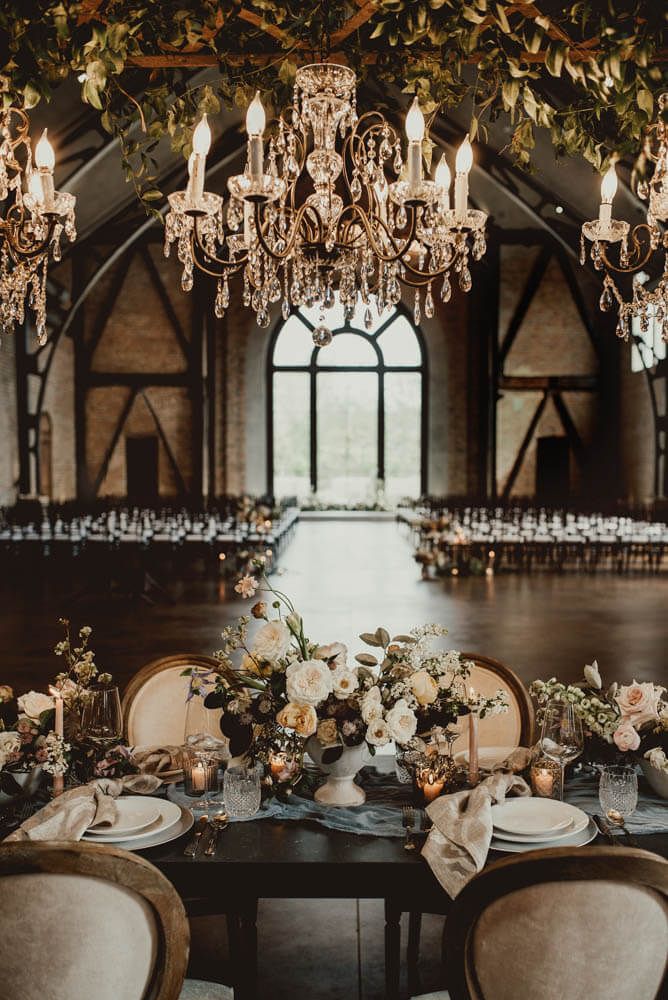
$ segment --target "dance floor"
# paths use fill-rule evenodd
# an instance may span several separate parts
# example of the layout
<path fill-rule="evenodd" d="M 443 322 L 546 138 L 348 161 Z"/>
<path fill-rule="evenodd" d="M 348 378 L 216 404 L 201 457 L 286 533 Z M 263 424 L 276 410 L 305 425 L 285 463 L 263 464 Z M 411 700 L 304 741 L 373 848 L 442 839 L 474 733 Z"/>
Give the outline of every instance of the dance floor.
<path fill-rule="evenodd" d="M 454 648 L 491 655 L 513 667 L 525 681 L 558 673 L 563 680 L 578 680 L 583 664 L 597 658 L 604 676 L 620 680 L 660 678 L 668 636 L 668 575 L 515 574 L 422 581 L 407 538 L 398 525 L 390 520 L 302 521 L 284 554 L 279 573 L 272 576 L 273 584 L 290 595 L 305 619 L 307 634 L 320 642 L 345 641 L 354 653 L 363 648 L 355 636 L 382 624 L 394 633 L 424 622 L 441 622 L 450 628 L 449 640 Z M 95 631 L 93 645 L 101 667 L 112 672 L 121 686 L 148 660 L 179 651 L 209 653 L 217 648 L 221 627 L 249 606 L 233 593 L 233 582 L 210 581 L 190 573 L 187 579 L 173 578 L 161 568 L 155 573 L 170 599 L 153 590 L 155 603 L 107 592 L 104 579 L 90 584 L 77 578 L 75 561 L 62 566 L 44 560 L 39 571 L 17 574 L 16 562 L 5 566 L 0 592 L 3 604 L 0 628 L 3 657 L 2 681 L 21 689 L 46 683 L 56 665 L 50 650 L 60 636 L 58 616 L 69 617 L 75 625 L 91 624 Z"/>

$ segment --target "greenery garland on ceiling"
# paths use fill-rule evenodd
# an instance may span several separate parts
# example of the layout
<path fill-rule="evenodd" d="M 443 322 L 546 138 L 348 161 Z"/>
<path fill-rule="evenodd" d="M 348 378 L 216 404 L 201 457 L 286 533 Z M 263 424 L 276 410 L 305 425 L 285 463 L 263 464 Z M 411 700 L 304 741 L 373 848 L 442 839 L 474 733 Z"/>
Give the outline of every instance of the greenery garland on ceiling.
<path fill-rule="evenodd" d="M 329 57 L 349 63 L 360 75 L 418 96 L 424 111 L 437 113 L 469 100 L 472 136 L 485 137 L 486 124 L 505 112 L 513 123 L 510 150 L 519 164 L 530 169 L 535 127 L 548 128 L 557 155 L 582 155 L 600 170 L 610 157 L 637 157 L 643 129 L 654 115 L 656 94 L 666 87 L 666 6 L 656 0 L 584 0 L 566 5 L 554 0 L 465 0 L 333 0 L 317 3 L 312 0 L 197 0 L 193 2 L 137 0 L 4 0 L 0 8 L 0 86 L 5 104 L 17 103 L 29 109 L 52 94 L 54 88 L 72 73 L 80 79 L 82 100 L 99 111 L 104 129 L 120 139 L 124 169 L 148 209 L 161 199 L 152 152 L 162 138 L 169 135 L 174 151 L 189 155 L 192 125 L 202 113 L 216 114 L 222 105 L 245 108 L 257 88 L 273 110 L 289 106 L 295 70 L 300 64 Z M 211 80 L 195 85 L 193 78 L 207 64 L 216 68 Z"/>

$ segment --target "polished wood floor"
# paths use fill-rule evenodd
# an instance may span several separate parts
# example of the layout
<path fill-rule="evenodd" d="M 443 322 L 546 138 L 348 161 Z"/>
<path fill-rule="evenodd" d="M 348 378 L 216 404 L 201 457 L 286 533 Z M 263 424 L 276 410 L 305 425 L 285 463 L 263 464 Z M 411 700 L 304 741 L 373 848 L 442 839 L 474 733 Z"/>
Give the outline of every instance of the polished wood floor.
<path fill-rule="evenodd" d="M 422 582 L 403 529 L 391 521 L 306 521 L 300 524 L 271 582 L 290 595 L 304 617 L 309 635 L 321 642 L 345 641 L 355 653 L 362 647 L 356 635 L 382 624 L 394 633 L 426 621 L 447 624 L 452 647 L 488 654 L 508 663 L 526 680 L 554 675 L 577 680 L 585 663 L 596 657 L 606 680 L 668 679 L 668 575 L 501 574 L 491 578 L 455 578 L 434 582 Z M 3 650 L 0 683 L 13 684 L 18 691 L 44 684 L 60 665 L 51 649 L 60 636 L 58 617 L 69 617 L 75 625 L 92 624 L 99 666 L 112 672 L 122 687 L 140 666 L 156 657 L 180 651 L 210 653 L 217 648 L 221 626 L 250 607 L 233 593 L 233 583 L 206 579 L 200 566 L 185 571 L 169 562 L 148 566 L 166 592 L 150 591 L 155 603 L 126 596 L 109 578 L 118 574 L 118 563 L 44 560 L 28 565 L 6 557 L 2 563 L 0 641 Z"/>

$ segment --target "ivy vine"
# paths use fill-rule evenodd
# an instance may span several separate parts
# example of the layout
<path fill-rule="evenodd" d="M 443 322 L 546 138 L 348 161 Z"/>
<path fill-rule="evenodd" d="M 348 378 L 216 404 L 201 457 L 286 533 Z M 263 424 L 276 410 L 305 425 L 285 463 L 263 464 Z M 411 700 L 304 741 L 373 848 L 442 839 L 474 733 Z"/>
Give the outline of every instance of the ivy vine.
<path fill-rule="evenodd" d="M 204 111 L 213 116 L 224 106 L 244 108 L 257 88 L 273 111 L 289 105 L 296 68 L 302 63 L 329 57 L 344 59 L 364 78 L 417 95 L 424 110 L 435 114 L 470 101 L 472 135 L 485 139 L 488 124 L 505 113 L 513 124 L 509 148 L 517 163 L 530 170 L 536 128 L 548 129 L 557 156 L 582 155 L 600 171 L 612 157 L 635 159 L 641 149 L 643 130 L 654 115 L 656 95 L 668 86 L 667 10 L 658 0 L 584 0 L 564 5 L 556 0 L 465 0 L 331 0 L 325 3 L 308 0 L 198 0 L 194 2 L 135 0 L 4 0 L 0 10 L 0 91 L 5 104 L 16 103 L 28 109 L 51 97 L 55 88 L 73 73 L 80 79 L 82 100 L 99 112 L 103 129 L 119 139 L 125 173 L 150 211 L 161 200 L 154 149 L 167 136 L 175 153 L 189 154 L 193 124 Z M 214 66 L 214 82 L 195 83 L 199 65 Z M 642 151 L 636 165 L 643 167 Z"/>

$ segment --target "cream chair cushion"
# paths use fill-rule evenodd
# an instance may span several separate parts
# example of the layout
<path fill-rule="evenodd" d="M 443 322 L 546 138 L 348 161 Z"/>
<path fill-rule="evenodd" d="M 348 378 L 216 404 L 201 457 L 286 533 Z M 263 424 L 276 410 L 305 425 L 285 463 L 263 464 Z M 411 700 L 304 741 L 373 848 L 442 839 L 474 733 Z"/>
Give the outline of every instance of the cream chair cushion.
<path fill-rule="evenodd" d="M 483 747 L 515 747 L 520 745 L 522 726 L 520 707 L 516 695 L 499 674 L 477 662 L 471 671 L 466 683 L 474 688 L 476 693 L 484 697 L 491 697 L 501 688 L 506 694 L 509 707 L 507 712 L 487 717 L 480 721 L 479 730 L 479 745 Z M 468 723 L 465 719 L 459 723 L 463 730 L 461 735 L 454 745 L 454 752 L 468 748 Z"/>
<path fill-rule="evenodd" d="M 496 899 L 482 913 L 473 931 L 472 960 L 483 1000 L 564 1000 L 579 997 L 598 1000 L 656 1000 L 666 968 L 668 949 L 668 908 L 659 894 L 642 886 L 606 880 L 544 883 L 527 887 Z"/>
<path fill-rule="evenodd" d="M 231 988 L 220 984 L 204 981 L 186 980 L 178 1000 L 233 1000 L 234 993 Z"/>
<path fill-rule="evenodd" d="M 129 746 L 162 745 L 173 745 L 178 746 L 183 745 L 189 683 L 189 678 L 180 675 L 188 665 L 185 661 L 179 664 L 162 669 L 146 679 L 135 695 L 126 711 L 126 726 Z"/>
<path fill-rule="evenodd" d="M 142 1000 L 146 995 L 157 960 L 159 934 L 152 908 L 140 895 L 120 885 L 98 878 L 74 874 L 29 873 L 3 876 L 0 909 L 0 997 L 4 1000 L 107 1000 Z"/>

